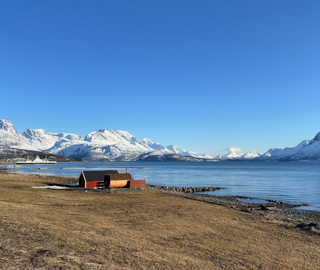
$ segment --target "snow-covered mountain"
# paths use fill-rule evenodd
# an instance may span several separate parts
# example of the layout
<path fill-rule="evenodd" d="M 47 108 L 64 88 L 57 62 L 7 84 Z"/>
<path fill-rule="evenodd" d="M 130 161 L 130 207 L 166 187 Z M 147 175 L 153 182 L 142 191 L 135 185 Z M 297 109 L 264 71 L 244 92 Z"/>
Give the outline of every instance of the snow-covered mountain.
<path fill-rule="evenodd" d="M 135 160 L 140 155 L 143 153 L 147 153 L 154 152 L 155 150 L 129 133 L 125 131 L 102 129 L 96 132 L 92 132 L 84 137 L 69 139 L 64 138 L 56 142 L 51 148 L 44 150 L 46 152 L 67 156 L 80 158 L 87 160 L 123 161 Z M 165 153 L 169 151 L 163 146 L 161 152 Z"/>
<path fill-rule="evenodd" d="M 182 155 L 194 157 L 200 158 L 213 159 L 210 155 L 206 154 L 200 154 L 190 151 L 188 151 L 179 147 L 172 145 L 168 145 L 170 146 L 166 146 L 167 149 L 177 154 Z"/>
<path fill-rule="evenodd" d="M 8 147 L 17 149 L 36 150 L 38 150 L 26 142 L 20 134 L 18 134 L 16 130 L 10 121 L 4 120 L 0 120 L 0 146 L 4 147 Z"/>
<path fill-rule="evenodd" d="M 257 158 L 255 160 L 264 161 L 296 161 L 300 160 L 311 161 L 320 161 L 320 132 L 311 140 L 305 140 L 303 141 L 295 147 L 289 148 L 273 148 L 269 150 L 265 153 Z"/>
<path fill-rule="evenodd" d="M 149 147 L 154 150 L 158 151 L 158 150 L 162 151 L 160 150 L 165 150 L 168 148 L 158 143 L 153 141 L 153 140 L 146 138 L 145 138 L 141 140 L 144 144 L 145 145 Z"/>
<path fill-rule="evenodd" d="M 289 148 L 274 148 L 269 150 L 263 154 L 259 154 L 254 151 L 247 153 L 243 153 L 240 148 L 232 147 L 228 148 L 227 154 L 217 156 L 213 158 L 208 155 L 203 155 L 183 149 L 173 145 L 165 146 L 150 139 L 146 138 L 139 140 L 131 134 L 125 131 L 101 129 L 84 136 L 67 133 L 56 133 L 48 132 L 42 129 L 27 129 L 19 135 L 11 122 L 6 120 L 0 120 L 0 149 L 21 149 L 31 151 L 41 151 L 46 153 L 74 158 L 78 158 L 90 161 L 126 161 L 149 160 L 156 160 L 160 161 L 171 160 L 198 161 L 211 160 L 243 160 L 266 161 L 292 161 L 303 160 L 320 161 L 320 132 L 311 140 L 304 140 L 295 147 Z"/>
<path fill-rule="evenodd" d="M 251 160 L 260 156 L 262 154 L 256 153 L 253 149 L 253 151 L 247 153 L 243 153 L 241 149 L 236 147 L 231 147 L 229 148 L 227 153 L 223 155 L 219 155 L 215 157 L 215 159 L 224 160 Z"/>
<path fill-rule="evenodd" d="M 262 154 L 257 153 L 254 151 L 247 153 L 243 153 L 240 148 L 232 147 L 228 148 L 228 153 L 214 157 L 215 159 L 222 160 L 242 160 L 265 161 L 320 161 L 320 132 L 311 140 L 305 140 L 300 143 L 295 147 L 277 148 L 273 148 L 269 149 L 266 153 Z"/>
<path fill-rule="evenodd" d="M 85 136 L 67 133 L 56 133 L 48 132 L 43 129 L 27 129 L 19 135 L 13 126 L 8 120 L 0 120 L 0 145 L 22 149 L 36 150 L 51 154 L 83 159 L 90 161 L 121 161 L 144 160 L 201 160 L 210 159 L 211 157 L 202 155 L 182 149 L 176 146 L 164 146 L 147 138 L 140 140 L 135 137 L 126 131 L 101 129 L 97 131 L 92 132 Z"/>
<path fill-rule="evenodd" d="M 254 149 L 253 151 L 246 153 L 242 156 L 242 159 L 254 159 L 260 156 L 261 154 L 256 152 Z"/>
<path fill-rule="evenodd" d="M 54 146 L 56 142 L 61 141 L 80 140 L 84 138 L 84 136 L 79 136 L 74 134 L 64 133 L 54 133 L 48 132 L 43 129 L 26 129 L 25 131 L 21 133 L 21 135 L 26 142 L 31 146 L 39 150 L 45 150 L 50 148 Z"/>

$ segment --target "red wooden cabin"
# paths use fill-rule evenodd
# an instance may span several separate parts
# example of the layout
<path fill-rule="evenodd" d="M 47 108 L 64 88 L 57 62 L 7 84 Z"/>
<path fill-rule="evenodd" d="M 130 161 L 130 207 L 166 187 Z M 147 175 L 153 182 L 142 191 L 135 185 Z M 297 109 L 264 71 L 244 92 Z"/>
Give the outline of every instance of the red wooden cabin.
<path fill-rule="evenodd" d="M 105 170 L 101 171 L 82 171 L 79 177 L 79 187 L 90 188 L 95 188 L 97 187 L 97 183 L 102 182 L 104 182 L 104 179 L 105 175 L 113 174 L 117 174 L 118 172 L 118 170 Z"/>

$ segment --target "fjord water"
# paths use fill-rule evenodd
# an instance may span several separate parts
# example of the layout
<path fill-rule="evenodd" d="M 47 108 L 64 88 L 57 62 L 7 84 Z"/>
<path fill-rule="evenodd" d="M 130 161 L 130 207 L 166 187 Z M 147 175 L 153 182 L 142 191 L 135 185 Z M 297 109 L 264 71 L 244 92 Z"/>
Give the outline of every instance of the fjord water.
<path fill-rule="evenodd" d="M 220 195 L 245 196 L 260 199 L 280 201 L 288 203 L 301 204 L 309 204 L 301 209 L 305 210 L 315 210 L 320 211 L 320 162 L 254 162 L 230 161 L 228 162 L 87 162 L 65 163 L 58 163 L 54 165 L 22 165 L 21 172 L 30 174 L 31 173 L 78 177 L 82 170 L 118 169 L 120 173 L 125 171 L 127 167 L 129 172 L 136 179 L 146 179 L 148 184 L 155 185 L 189 187 L 201 187 L 206 186 L 223 187 L 223 190 L 217 190 L 211 193 L 213 195 Z"/>

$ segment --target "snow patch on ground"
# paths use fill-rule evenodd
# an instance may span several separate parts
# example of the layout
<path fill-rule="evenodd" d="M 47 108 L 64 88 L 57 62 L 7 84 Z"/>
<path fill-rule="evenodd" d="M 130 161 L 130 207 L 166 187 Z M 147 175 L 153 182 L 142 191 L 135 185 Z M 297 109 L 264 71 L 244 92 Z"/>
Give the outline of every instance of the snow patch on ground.
<path fill-rule="evenodd" d="M 68 189 L 68 187 L 60 186 L 32 186 L 32 188 L 47 189 L 59 190 L 62 189 Z"/>

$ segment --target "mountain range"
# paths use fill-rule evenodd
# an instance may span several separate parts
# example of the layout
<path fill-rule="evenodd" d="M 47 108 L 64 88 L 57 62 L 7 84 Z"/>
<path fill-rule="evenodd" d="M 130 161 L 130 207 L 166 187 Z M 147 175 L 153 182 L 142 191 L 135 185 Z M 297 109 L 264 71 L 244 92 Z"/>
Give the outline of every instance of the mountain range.
<path fill-rule="evenodd" d="M 197 161 L 212 160 L 212 157 L 191 152 L 173 145 L 165 146 L 147 138 L 140 140 L 135 137 L 126 131 L 101 129 L 98 131 L 92 132 L 85 136 L 67 133 L 56 133 L 48 132 L 43 129 L 27 129 L 19 135 L 10 121 L 6 120 L 0 120 L 0 150 L 9 148 L 14 149 L 22 149 L 32 151 L 40 151 L 44 153 L 70 157 L 90 161 L 125 161 L 148 160 L 157 160 L 161 161 L 170 160 Z"/>
<path fill-rule="evenodd" d="M 311 140 L 304 140 L 295 147 L 279 148 L 274 148 L 270 149 L 265 153 L 256 158 L 257 161 L 320 161 L 320 132 Z"/>
<path fill-rule="evenodd" d="M 56 133 L 48 132 L 43 129 L 27 129 L 19 135 L 11 122 L 7 120 L 0 120 L 0 151 L 4 152 L 4 149 L 18 149 L 26 151 L 36 151 L 48 154 L 80 159 L 88 161 L 183 161 L 207 161 L 230 160 L 274 161 L 320 161 L 320 132 L 311 140 L 304 140 L 295 147 L 288 148 L 275 148 L 269 149 L 265 154 L 259 154 L 254 151 L 247 153 L 243 153 L 240 148 L 230 147 L 227 154 L 214 157 L 191 152 L 173 145 L 164 146 L 152 140 L 147 138 L 140 140 L 135 137 L 126 131 L 102 129 L 92 132 L 85 136 L 67 133 Z"/>

